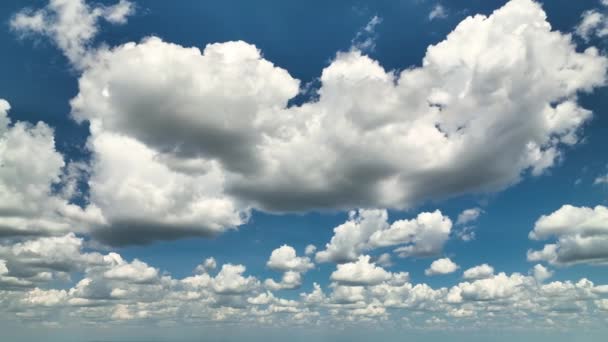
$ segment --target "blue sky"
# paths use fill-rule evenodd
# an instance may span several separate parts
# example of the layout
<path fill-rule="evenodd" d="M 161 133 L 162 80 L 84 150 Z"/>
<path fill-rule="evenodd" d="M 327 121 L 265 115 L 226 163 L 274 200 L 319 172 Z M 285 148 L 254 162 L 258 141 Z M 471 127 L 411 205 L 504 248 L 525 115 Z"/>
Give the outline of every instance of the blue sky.
<path fill-rule="evenodd" d="M 607 87 L 608 2 L 604 1 L 436 1 L 432 0 L 307 2 L 237 1 L 212 2 L 41 0 L 2 2 L 0 10 L 0 220 L 0 329 L 11 340 L 103 341 L 296 340 L 397 340 L 406 334 L 419 341 L 457 340 L 478 341 L 514 336 L 526 341 L 601 341 L 608 333 L 608 232 Z"/>

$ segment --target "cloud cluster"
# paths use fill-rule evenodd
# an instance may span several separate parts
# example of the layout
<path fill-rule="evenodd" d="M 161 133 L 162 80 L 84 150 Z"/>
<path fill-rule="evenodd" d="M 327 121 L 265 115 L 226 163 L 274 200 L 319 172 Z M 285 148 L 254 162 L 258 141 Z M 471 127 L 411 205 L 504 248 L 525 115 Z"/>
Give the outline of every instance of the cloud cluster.
<path fill-rule="evenodd" d="M 193 275 L 180 279 L 136 259 L 129 262 L 116 253 L 84 252 L 81 239 L 69 235 L 55 240 L 35 239 L 28 245 L 2 246 L 2 258 L 12 249 L 12 262 L 0 261 L 0 316 L 8 322 L 48 322 L 63 325 L 67 320 L 76 324 L 98 323 L 119 324 L 124 321 L 160 324 L 205 324 L 209 322 L 219 322 L 276 326 L 312 326 L 343 327 L 353 324 L 383 324 L 390 321 L 406 327 L 438 327 L 432 322 L 443 321 L 442 329 L 476 329 L 480 325 L 499 328 L 503 326 L 526 328 L 550 327 L 543 317 L 549 318 L 563 327 L 602 326 L 607 315 L 608 285 L 594 285 L 590 280 L 546 282 L 553 272 L 538 264 L 527 275 L 519 274 L 493 273 L 484 265 L 466 271 L 466 281 L 447 287 L 435 288 L 423 283 L 411 283 L 407 273 L 390 272 L 374 264 L 369 256 L 362 256 L 355 262 L 339 265 L 331 275 L 327 286 L 314 284 L 309 292 L 303 291 L 297 299 L 280 298 L 274 291 L 283 289 L 265 289 L 255 276 L 247 275 L 244 265 L 225 264 L 215 273 L 212 258 L 203 262 Z M 68 254 L 70 258 L 81 262 L 65 272 L 81 277 L 77 282 L 48 276 L 24 286 L 6 285 L 5 279 L 17 279 L 17 275 L 8 275 L 16 261 L 54 274 Z M 56 287 L 61 283 L 69 287 Z"/>
<path fill-rule="evenodd" d="M 287 245 L 283 245 L 273 251 L 266 265 L 270 268 L 277 271 L 283 271 L 282 281 L 278 282 L 272 279 L 267 279 L 264 283 L 267 288 L 271 290 L 294 289 L 300 287 L 302 283 L 302 275 L 315 267 L 309 257 L 298 257 L 294 248 Z M 309 245 L 307 251 L 311 250 Z"/>
<path fill-rule="evenodd" d="M 599 205 L 594 208 L 565 205 L 551 214 L 542 216 L 536 223 L 534 229 L 529 235 L 530 239 L 537 240 L 547 240 L 553 238 L 557 239 L 556 243 L 547 244 L 540 250 L 529 250 L 528 255 L 528 261 L 544 261 L 558 265 L 568 265 L 581 263 L 604 264 L 608 262 L 608 208 Z"/>
<path fill-rule="evenodd" d="M 440 211 L 420 213 L 416 218 L 409 220 L 399 220 L 389 224 L 388 219 L 388 214 L 386 210 L 360 210 L 350 212 L 348 221 L 334 228 L 334 235 L 322 251 L 317 252 L 315 258 L 317 262 L 341 262 L 354 261 L 364 252 L 383 247 L 398 247 L 393 251 L 402 257 L 417 256 L 425 257 L 439 254 L 449 237 L 452 225 L 451 219 L 442 215 Z"/>
<path fill-rule="evenodd" d="M 72 164 L 66 164 L 62 155 L 56 151 L 53 131 L 47 124 L 40 122 L 34 125 L 24 122 L 13 122 L 8 116 L 10 105 L 4 100 L 0 99 L 0 237 L 12 236 L 60 235 L 70 232 L 84 231 L 87 225 L 103 222 L 102 214 L 93 206 L 84 210 L 78 206 L 70 203 L 71 191 L 65 191 L 67 184 L 65 174 Z"/>

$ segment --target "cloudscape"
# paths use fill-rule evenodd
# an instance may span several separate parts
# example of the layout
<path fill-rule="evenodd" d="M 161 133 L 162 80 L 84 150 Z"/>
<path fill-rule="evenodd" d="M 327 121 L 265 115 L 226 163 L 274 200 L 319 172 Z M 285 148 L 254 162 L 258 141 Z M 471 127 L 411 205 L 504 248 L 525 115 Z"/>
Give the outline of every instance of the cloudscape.
<path fill-rule="evenodd" d="M 8 0 L 0 4 L 0 311 L 0 341 L 141 341 L 164 342 L 268 340 L 317 341 L 606 341 L 608 337 L 608 100 L 608 1 L 527 0 L 455 1 L 419 0 L 371 1 L 328 1 Z"/>

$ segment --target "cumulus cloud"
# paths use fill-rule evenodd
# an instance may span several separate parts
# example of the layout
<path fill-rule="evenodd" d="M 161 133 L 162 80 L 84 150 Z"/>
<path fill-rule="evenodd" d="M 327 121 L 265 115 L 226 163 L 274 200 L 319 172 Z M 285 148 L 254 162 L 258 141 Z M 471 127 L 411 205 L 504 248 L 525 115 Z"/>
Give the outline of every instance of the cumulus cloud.
<path fill-rule="evenodd" d="M 533 267 L 533 268 L 531 272 L 533 276 L 536 280 L 537 282 L 541 283 L 550 278 L 553 276 L 553 272 L 548 269 L 542 265 L 538 264 Z"/>
<path fill-rule="evenodd" d="M 89 140 L 89 145 L 93 150 L 90 176 L 88 180 L 90 204 L 88 208 L 99 208 L 104 218 L 103 223 L 94 225 L 90 228 L 92 235 L 102 242 L 113 245 L 141 244 L 161 240 L 168 240 L 191 236 L 213 236 L 235 228 L 248 220 L 248 209 L 241 207 L 223 193 L 223 174 L 211 164 L 202 174 L 189 174 L 173 170 L 159 159 L 159 154 L 137 140 L 113 133 L 96 133 L 93 127 L 93 133 Z"/>
<path fill-rule="evenodd" d="M 426 284 L 412 284 L 406 273 L 391 273 L 375 265 L 369 256 L 363 256 L 356 262 L 339 265 L 329 278 L 332 282 L 326 289 L 315 283 L 308 292 L 302 292 L 298 299 L 282 299 L 273 292 L 288 288 L 295 281 L 286 279 L 278 283 L 267 282 L 263 288 L 254 276 L 245 275 L 246 268 L 242 265 L 225 264 L 215 276 L 207 272 L 180 279 L 174 278 L 140 260 L 126 261 L 116 253 L 80 252 L 75 257 L 83 261 L 82 268 L 71 271 L 70 275 L 82 278 L 73 285 L 73 281 L 63 281 L 69 288 L 58 288 L 57 280 L 49 279 L 26 288 L 0 288 L 0 316 L 9 314 L 18 319 L 29 320 L 47 320 L 59 325 L 66 321 L 85 324 L 103 321 L 132 321 L 166 323 L 224 321 L 257 324 L 311 326 L 343 326 L 354 323 L 402 322 L 406 320 L 417 325 L 426 326 L 425 320 L 444 320 L 448 326 L 475 326 L 474 321 L 459 320 L 474 317 L 476 322 L 497 327 L 510 322 L 520 322 L 520 326 L 538 327 L 538 321 L 522 322 L 521 316 L 550 317 L 565 326 L 577 327 L 603 324 L 605 301 L 608 291 L 607 285 L 596 285 L 587 279 L 542 284 L 550 272 L 538 264 L 528 276 L 516 273 L 510 275 L 503 273 L 465 282 L 449 287 L 433 288 Z M 0 261 L 0 282 L 11 272 L 10 264 Z M 563 313 L 574 313 L 582 320 L 569 318 Z"/>
<path fill-rule="evenodd" d="M 494 268 L 491 266 L 487 264 L 481 264 L 483 265 L 476 266 L 466 270 L 463 274 L 463 278 L 468 280 L 472 280 L 488 278 L 494 275 Z"/>
<path fill-rule="evenodd" d="M 382 268 L 375 265 L 371 260 L 371 256 L 360 256 L 356 262 L 341 264 L 337 265 L 337 269 L 331 275 L 331 280 L 347 285 L 376 285 L 391 278 L 391 273 L 386 271 Z"/>
<path fill-rule="evenodd" d="M 444 258 L 433 261 L 429 268 L 425 270 L 425 275 L 430 276 L 439 275 L 443 275 L 452 273 L 458 270 L 460 267 L 448 258 Z"/>
<path fill-rule="evenodd" d="M 88 6 L 81 0 L 53 0 L 46 9 L 19 13 L 12 19 L 14 30 L 38 33 L 50 36 L 82 70 L 78 94 L 71 102 L 74 119 L 91 123 L 89 146 L 93 158 L 90 171 L 90 211 L 97 211 L 101 220 L 94 225 L 94 236 L 109 244 L 120 245 L 191 236 L 211 236 L 245 223 L 252 208 L 270 212 L 302 212 L 321 209 L 345 209 L 363 207 L 404 209 L 428 200 L 470 193 L 500 191 L 528 174 L 540 175 L 562 156 L 562 147 L 579 142 L 579 129 L 592 115 L 577 104 L 577 95 L 605 84 L 607 60 L 593 47 L 579 53 L 569 35 L 552 30 L 540 5 L 530 0 L 512 0 L 489 16 L 466 17 L 444 41 L 429 47 L 420 67 L 390 72 L 357 49 L 339 53 L 321 74 L 317 100 L 290 107 L 287 102 L 299 93 L 300 82 L 283 69 L 266 60 L 255 46 L 244 42 L 210 43 L 203 51 L 165 42 L 155 37 L 108 48 L 93 49 L 89 46 L 100 18 L 121 23 L 133 9 L 125 0 L 112 7 Z M 425 253 L 408 245 L 399 253 L 405 256 Z M 369 22 L 371 31 L 378 19 Z"/>
<path fill-rule="evenodd" d="M 446 40 L 429 48 L 421 67 L 389 73 L 377 62 L 357 51 L 339 53 L 322 74 L 318 101 L 286 108 L 287 101 L 298 93 L 299 82 L 282 69 L 265 60 L 254 46 L 241 42 L 211 44 L 202 52 L 152 38 L 99 52 L 80 80 L 80 93 L 72 102 L 74 117 L 91 122 L 94 128 L 93 137 L 114 132 L 136 140 L 154 151 L 158 161 L 173 170 L 200 174 L 210 168 L 222 175 L 220 191 L 215 197 L 224 198 L 226 193 L 259 209 L 270 211 L 305 211 L 324 208 L 380 207 L 403 208 L 430 198 L 440 198 L 471 192 L 497 191 L 519 180 L 528 170 L 537 175 L 553 165 L 561 154 L 561 146 L 578 142 L 578 129 L 592 114 L 577 105 L 576 94 L 604 84 L 606 59 L 593 48 L 578 53 L 569 36 L 552 30 L 540 5 L 528 0 L 513 0 L 489 17 L 477 16 L 465 19 Z M 386 99 L 379 106 L 376 98 Z M 220 123 L 215 113 L 222 112 Z"/>
<path fill-rule="evenodd" d="M 202 274 L 207 273 L 217 268 L 217 262 L 215 258 L 211 257 L 206 259 L 205 259 L 203 263 L 197 266 L 194 271 L 195 273 Z"/>
<path fill-rule="evenodd" d="M 532 240 L 546 240 L 552 238 L 557 239 L 555 243 L 547 244 L 540 250 L 528 250 L 528 261 L 544 261 L 558 265 L 569 265 L 581 263 L 588 263 L 592 264 L 608 262 L 608 208 L 600 205 L 594 208 L 565 205 L 556 211 L 548 215 L 544 215 L 538 219 L 533 230 L 529 235 Z"/>
<path fill-rule="evenodd" d="M 294 248 L 288 245 L 284 245 L 272 251 L 270 258 L 267 263 L 267 266 L 272 269 L 282 271 L 294 271 L 300 273 L 306 272 L 314 267 L 314 265 L 308 257 L 298 257 Z"/>
<path fill-rule="evenodd" d="M 4 100 L 0 100 L 0 236 L 60 235 L 73 231 L 84 230 L 83 225 L 104 221 L 98 210 L 94 207 L 84 210 L 69 202 L 71 196 L 65 196 L 65 182 L 62 181 L 66 164 L 61 154 L 56 151 L 54 133 L 51 127 L 41 122 L 34 125 L 24 122 L 12 122 L 8 116 L 9 104 Z"/>
<path fill-rule="evenodd" d="M 452 225 L 451 220 L 437 211 L 430 213 L 420 213 L 416 218 L 409 220 L 399 220 L 389 224 L 387 210 L 360 210 L 350 212 L 348 221 L 334 228 L 334 235 L 329 243 L 325 245 L 325 250 L 318 251 L 315 258 L 317 262 L 343 262 L 356 260 L 363 252 L 382 247 L 400 246 L 394 250 L 400 257 L 417 256 L 432 256 L 440 253 L 449 236 Z"/>
<path fill-rule="evenodd" d="M 310 255 L 314 255 L 317 249 L 318 248 L 314 245 L 310 244 L 306 246 L 305 251 L 305 255 L 309 256 Z"/>
<path fill-rule="evenodd" d="M 259 281 L 251 276 L 244 277 L 243 274 L 246 270 L 246 267 L 242 265 L 224 264 L 220 271 L 212 281 L 211 286 L 216 293 L 223 294 L 239 294 L 251 291 L 254 288 L 259 286 Z"/>
<path fill-rule="evenodd" d="M 96 5 L 91 7 L 83 0 L 50 0 L 47 6 L 38 10 L 23 10 L 13 16 L 10 22 L 11 28 L 22 35 L 41 35 L 49 37 L 73 64 L 79 67 L 83 67 L 88 56 L 91 42 L 98 32 L 98 22 L 102 19 L 114 24 L 124 24 L 128 16 L 133 14 L 135 7 L 130 1 L 122 0 L 111 6 Z"/>
<path fill-rule="evenodd" d="M 266 265 L 271 269 L 284 272 L 281 281 L 277 282 L 272 279 L 267 279 L 264 284 L 268 289 L 273 290 L 294 289 L 299 288 L 302 283 L 302 274 L 315 267 L 309 257 L 298 257 L 294 248 L 287 245 L 283 245 L 273 251 Z"/>
<path fill-rule="evenodd" d="M 302 283 L 302 277 L 301 273 L 293 271 L 287 271 L 283 273 L 282 278 L 280 282 L 276 282 L 276 281 L 272 279 L 267 279 L 264 284 L 267 288 L 273 291 L 282 290 L 292 289 L 296 289 L 300 287 Z"/>

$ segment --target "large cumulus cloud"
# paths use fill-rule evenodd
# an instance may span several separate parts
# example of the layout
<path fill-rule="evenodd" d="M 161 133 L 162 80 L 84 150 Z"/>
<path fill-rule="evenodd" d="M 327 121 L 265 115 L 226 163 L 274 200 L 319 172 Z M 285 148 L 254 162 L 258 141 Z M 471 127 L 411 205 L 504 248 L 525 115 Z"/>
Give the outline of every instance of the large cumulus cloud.
<path fill-rule="evenodd" d="M 101 219 L 93 225 L 95 237 L 112 244 L 142 243 L 193 235 L 211 236 L 245 223 L 252 208 L 272 212 L 305 212 L 313 210 L 364 208 L 407 208 L 431 199 L 438 199 L 468 193 L 499 191 L 530 174 L 538 175 L 554 165 L 564 153 L 564 147 L 578 143 L 581 127 L 592 117 L 591 112 L 579 106 L 576 96 L 605 84 L 607 59 L 592 47 L 579 53 L 569 34 L 553 31 L 540 5 L 532 0 L 512 0 L 489 16 L 477 15 L 466 18 L 441 42 L 428 48 L 421 65 L 400 71 L 384 69 L 381 64 L 356 49 L 339 53 L 321 73 L 318 97 L 300 105 L 288 106 L 288 101 L 298 94 L 300 82 L 279 66 L 267 60 L 255 46 L 244 42 L 213 43 L 201 50 L 173 44 L 154 37 L 109 48 L 89 48 L 89 35 L 75 37 L 78 46 L 85 46 L 78 94 L 71 102 L 74 119 L 91 123 L 91 134 L 87 147 L 92 151 L 89 212 L 97 210 Z M 98 18 L 113 18 L 109 13 L 115 10 L 122 23 L 131 10 L 126 2 L 112 10 L 83 6 L 75 14 L 91 19 L 93 29 Z M 43 18 L 22 28 L 56 37 L 63 35 L 59 22 Z M 70 45 L 57 44 L 69 55 Z"/>

